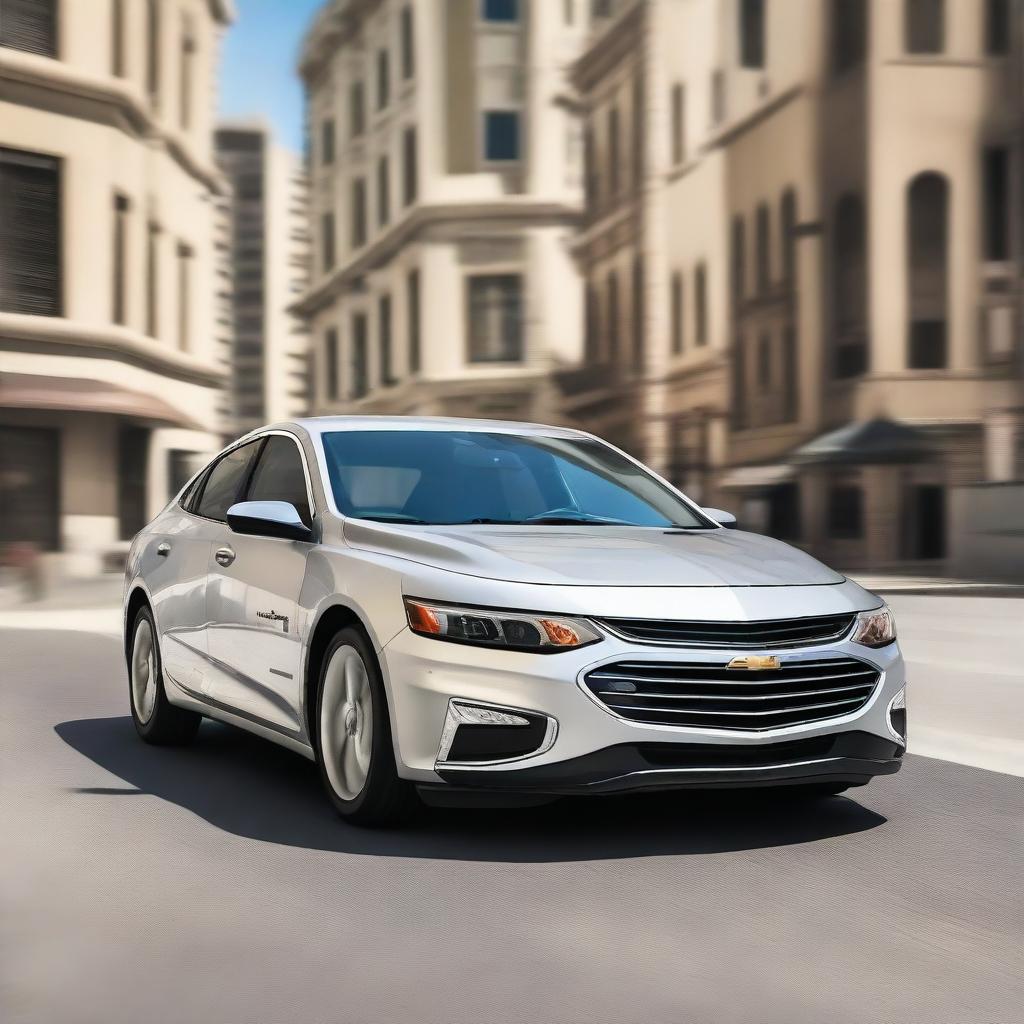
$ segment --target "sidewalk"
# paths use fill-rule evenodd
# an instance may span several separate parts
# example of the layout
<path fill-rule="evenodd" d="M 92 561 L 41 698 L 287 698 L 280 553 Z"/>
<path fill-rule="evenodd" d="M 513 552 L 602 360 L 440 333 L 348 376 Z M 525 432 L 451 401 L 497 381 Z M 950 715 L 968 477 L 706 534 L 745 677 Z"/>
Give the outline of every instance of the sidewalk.
<path fill-rule="evenodd" d="M 17 584 L 0 588 L 0 628 L 22 629 L 74 630 L 117 636 L 121 633 L 121 607 L 123 588 L 123 577 L 119 574 L 107 574 L 100 577 L 63 581 L 41 599 L 25 602 L 22 589 Z"/>
<path fill-rule="evenodd" d="M 1024 583 L 980 581 L 947 578 L 919 577 L 883 574 L 865 574 L 853 573 L 848 577 L 874 593 L 929 594 L 937 593 L 952 596 L 1024 597 Z"/>

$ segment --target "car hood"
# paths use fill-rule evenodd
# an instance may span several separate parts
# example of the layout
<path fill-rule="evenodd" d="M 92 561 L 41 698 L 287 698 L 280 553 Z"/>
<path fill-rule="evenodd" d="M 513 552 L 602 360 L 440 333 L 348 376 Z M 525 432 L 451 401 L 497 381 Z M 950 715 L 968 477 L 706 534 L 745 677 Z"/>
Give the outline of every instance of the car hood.
<path fill-rule="evenodd" d="M 521 527 L 484 526 L 420 527 L 347 520 L 344 525 L 345 541 L 354 548 L 388 554 L 457 573 L 519 583 L 590 586 L 706 587 L 823 585 L 841 583 L 845 578 L 805 553 L 775 539 L 735 530 L 669 531 L 654 528 L 565 526 Z"/>

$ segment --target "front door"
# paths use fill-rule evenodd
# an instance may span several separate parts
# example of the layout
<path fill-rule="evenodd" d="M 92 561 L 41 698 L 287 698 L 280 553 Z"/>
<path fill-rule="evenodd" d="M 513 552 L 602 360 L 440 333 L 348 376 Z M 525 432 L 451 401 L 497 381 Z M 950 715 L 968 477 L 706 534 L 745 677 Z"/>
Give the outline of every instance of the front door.
<path fill-rule="evenodd" d="M 218 703 L 286 735 L 301 738 L 302 681 L 299 606 L 310 543 L 270 537 L 239 535 L 224 527 L 212 552 L 207 591 L 209 623 L 209 657 L 216 681 L 212 692 Z M 294 505 L 305 523 L 312 526 L 312 511 L 303 460 L 297 439 L 287 434 L 270 434 L 267 439 L 251 477 L 245 500 L 287 501 Z"/>

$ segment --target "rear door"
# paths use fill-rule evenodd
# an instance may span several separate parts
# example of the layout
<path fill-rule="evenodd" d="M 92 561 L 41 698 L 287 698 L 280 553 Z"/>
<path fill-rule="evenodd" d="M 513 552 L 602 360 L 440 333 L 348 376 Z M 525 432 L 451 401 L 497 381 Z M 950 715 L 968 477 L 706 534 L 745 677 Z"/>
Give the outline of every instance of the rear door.
<path fill-rule="evenodd" d="M 279 538 L 239 535 L 225 529 L 222 541 L 215 546 L 210 566 L 207 598 L 210 621 L 209 640 L 211 662 L 217 674 L 215 699 L 241 714 L 290 736 L 301 736 L 301 685 L 299 600 L 312 543 Z M 304 456 L 296 436 L 282 432 L 268 433 L 243 499 L 285 501 L 294 505 L 306 526 L 313 527 L 313 509 Z"/>

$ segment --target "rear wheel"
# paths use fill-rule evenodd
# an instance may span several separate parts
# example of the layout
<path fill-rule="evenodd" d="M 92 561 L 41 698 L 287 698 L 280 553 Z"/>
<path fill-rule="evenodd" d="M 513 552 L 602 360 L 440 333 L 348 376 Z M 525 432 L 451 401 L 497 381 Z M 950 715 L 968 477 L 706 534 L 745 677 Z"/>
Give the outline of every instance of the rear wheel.
<path fill-rule="evenodd" d="M 316 722 L 318 763 L 328 796 L 341 816 L 354 824 L 376 826 L 396 825 L 405 820 L 417 804 L 412 784 L 398 777 L 391 734 L 386 698 L 379 666 L 365 634 L 354 628 L 346 628 L 337 634 L 328 648 L 321 666 L 317 692 Z"/>
<path fill-rule="evenodd" d="M 129 660 L 130 705 L 136 730 L 144 741 L 157 745 L 185 745 L 194 740 L 201 721 L 201 715 L 171 704 L 167 698 L 163 682 L 162 667 L 156 631 L 151 611 L 145 606 L 139 609 L 134 622 Z"/>

